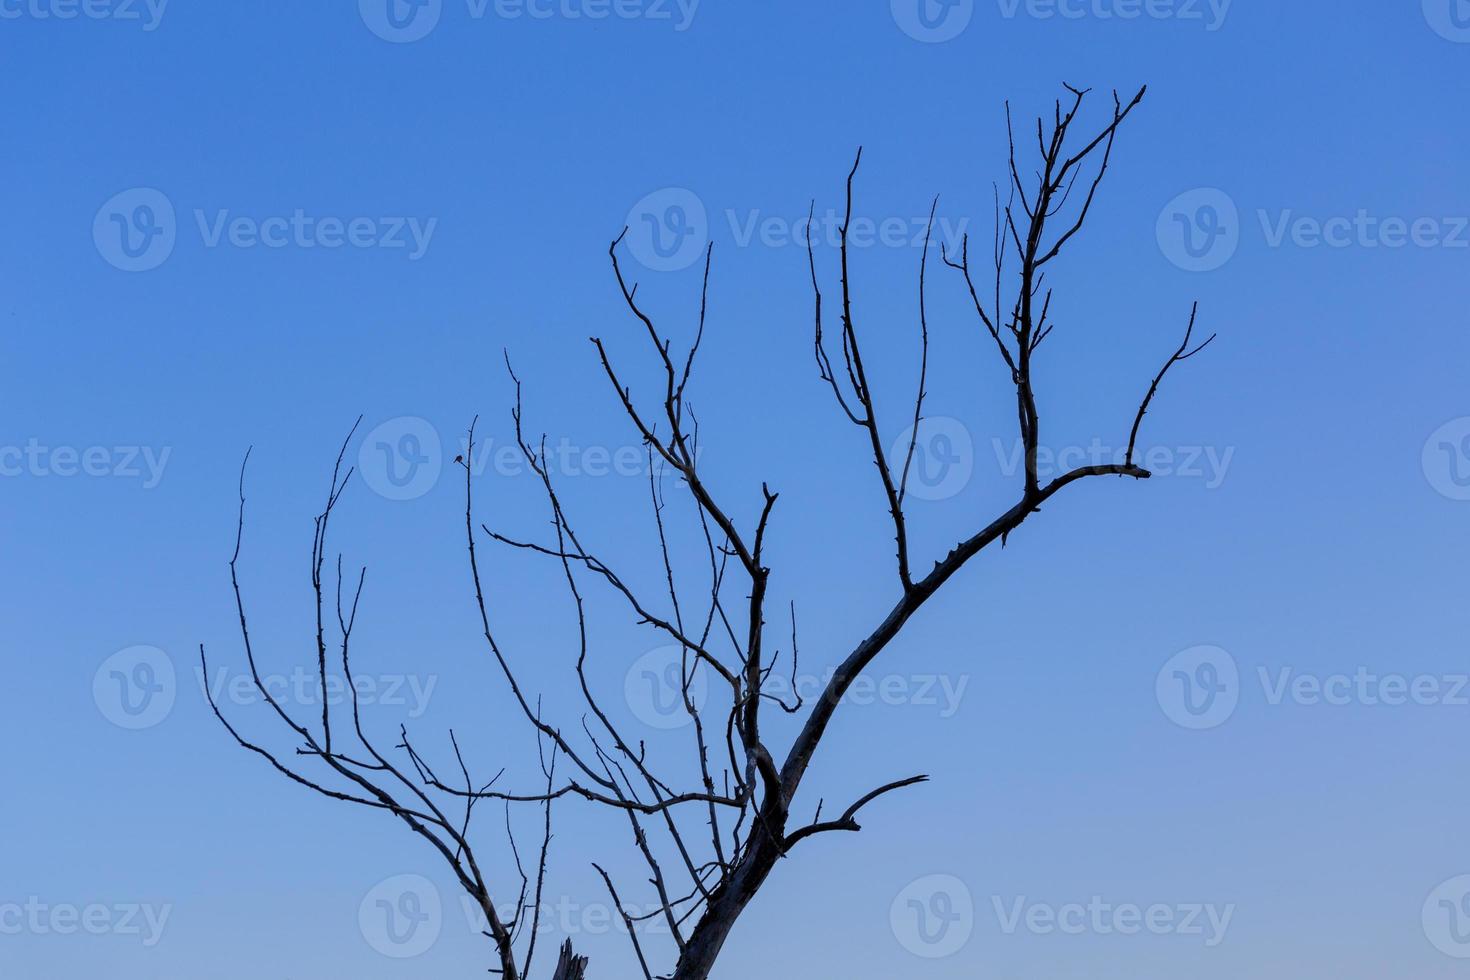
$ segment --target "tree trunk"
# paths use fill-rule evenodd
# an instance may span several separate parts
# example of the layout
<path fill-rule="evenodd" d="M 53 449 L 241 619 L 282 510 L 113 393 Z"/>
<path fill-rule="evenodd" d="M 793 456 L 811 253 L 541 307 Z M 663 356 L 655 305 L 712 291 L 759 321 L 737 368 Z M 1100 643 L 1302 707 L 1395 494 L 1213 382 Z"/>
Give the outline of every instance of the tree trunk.
<path fill-rule="evenodd" d="M 697 925 L 680 957 L 673 980 L 707 980 L 724 943 L 733 927 L 740 910 L 736 910 L 733 914 L 705 918 Z"/>
<path fill-rule="evenodd" d="M 727 938 L 733 929 L 739 917 L 771 872 L 780 856 L 780 849 L 764 832 L 725 887 L 715 895 L 690 936 L 677 964 L 673 980 L 707 980 Z M 783 818 L 770 814 L 771 820 L 785 823 Z"/>

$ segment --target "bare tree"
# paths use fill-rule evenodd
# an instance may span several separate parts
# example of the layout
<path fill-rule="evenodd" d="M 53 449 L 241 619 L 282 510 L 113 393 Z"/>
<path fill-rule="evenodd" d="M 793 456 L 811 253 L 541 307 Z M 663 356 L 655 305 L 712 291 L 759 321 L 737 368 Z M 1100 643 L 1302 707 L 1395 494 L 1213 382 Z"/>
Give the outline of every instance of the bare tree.
<path fill-rule="evenodd" d="M 705 327 L 712 254 L 706 254 L 698 329 L 681 358 L 641 304 L 619 261 L 620 235 L 608 252 L 622 299 L 662 371 L 661 395 L 644 405 L 622 380 L 601 338 L 591 340 L 609 383 L 650 456 L 650 497 L 664 584 L 656 600 L 640 593 L 608 562 L 588 548 L 563 505 L 544 446 L 525 435 L 519 378 L 513 419 L 520 450 L 544 493 L 553 534 L 545 541 L 520 540 L 475 524 L 471 465 L 465 460 L 465 543 L 485 644 L 540 749 L 538 785 L 514 791 L 474 779 L 452 731 L 452 769 L 430 762 L 401 727 L 393 751 L 381 751 L 365 733 L 351 672 L 350 646 L 366 572 L 345 580 L 340 556 L 330 598 L 325 570 L 329 522 L 350 477 L 340 452 L 312 544 L 317 666 L 324 701 L 320 720 L 296 719 L 261 683 L 237 570 L 244 519 L 243 471 L 236 549 L 230 565 L 246 658 L 263 700 L 295 737 L 296 763 L 242 736 L 211 699 L 215 712 L 235 739 L 293 781 L 332 798 L 387 812 L 436 849 L 485 916 L 498 974 L 510 980 L 532 976 L 556 803 L 578 799 L 621 815 L 648 870 L 656 912 L 635 915 L 607 870 L 594 864 L 626 927 L 644 977 L 708 978 L 731 930 L 779 863 L 804 841 L 825 833 L 858 831 L 861 812 L 887 795 L 925 781 L 925 775 L 896 774 L 833 814 L 797 817 L 797 794 L 845 694 L 920 608 L 978 553 L 1009 535 L 1063 488 L 1093 477 L 1149 478 L 1134 458 L 1140 427 L 1167 372 L 1211 342 L 1193 345 L 1195 316 L 1137 405 L 1123 462 L 1085 466 L 1043 482 L 1037 465 L 1041 426 L 1032 371 L 1037 349 L 1052 331 L 1046 269 L 1083 226 L 1107 169 L 1118 130 L 1144 97 L 1143 89 L 1125 104 L 1115 92 L 1108 123 L 1081 140 L 1072 135 L 1087 92 L 1067 86 L 1068 97 L 1035 124 L 1037 160 L 1027 179 L 1010 119 L 1009 190 L 996 193 L 996 229 L 983 292 L 966 237 L 956 255 L 941 247 L 942 263 L 958 273 L 1014 387 L 1025 474 L 1016 502 L 925 569 L 912 557 L 905 505 L 925 403 L 929 353 L 927 295 L 931 250 L 927 235 L 918 274 L 919 385 L 909 413 L 913 433 L 897 453 L 887 451 L 853 310 L 848 237 L 860 151 L 848 176 L 846 217 L 840 230 L 840 337 L 829 342 L 816 256 L 807 248 L 814 298 L 814 348 L 819 376 L 871 452 L 892 526 L 896 549 L 897 599 L 841 663 L 814 704 L 788 703 L 767 690 L 786 638 L 793 675 L 798 654 L 794 607 L 772 613 L 765 544 L 779 495 L 763 484 L 752 527 L 742 527 L 699 469 L 699 425 L 685 400 Z M 642 740 L 625 734 L 601 704 L 586 671 L 591 627 L 582 589 L 596 583 L 681 651 L 681 686 L 697 779 L 683 787 L 656 773 Z M 512 655 L 498 641 L 483 589 L 477 542 L 480 538 L 553 561 L 567 589 L 579 639 L 576 679 L 591 715 L 573 732 L 543 717 L 540 703 L 519 682 Z M 501 804 L 518 879 L 508 885 L 515 904 L 499 907 L 468 833 L 477 806 Z M 688 494 L 707 578 L 692 601 L 675 573 L 660 468 Z M 539 808 L 540 847 L 525 862 L 508 819 L 511 807 Z M 805 719 L 779 762 L 764 723 L 772 710 Z M 327 677 L 340 668 L 353 702 L 335 718 L 328 704 Z M 672 950 L 645 949 L 640 923 L 655 916 L 668 929 Z M 720 693 L 721 717 L 690 693 L 701 672 Z M 553 977 L 580 978 L 587 965 L 565 945 Z M 473 459 L 476 427 L 470 426 L 467 453 Z"/>

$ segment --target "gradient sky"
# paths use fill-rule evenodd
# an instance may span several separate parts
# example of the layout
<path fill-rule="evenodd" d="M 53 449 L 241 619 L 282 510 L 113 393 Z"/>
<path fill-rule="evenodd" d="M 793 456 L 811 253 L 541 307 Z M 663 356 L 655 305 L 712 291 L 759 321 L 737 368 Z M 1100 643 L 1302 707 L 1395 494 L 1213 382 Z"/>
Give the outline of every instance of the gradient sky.
<path fill-rule="evenodd" d="M 857 213 L 891 229 L 854 253 L 855 297 L 889 439 L 900 437 L 916 377 L 916 226 L 938 193 L 941 229 L 990 240 L 992 182 L 1004 177 L 1004 100 L 1027 121 L 1070 84 L 1097 87 L 1088 124 L 1103 117 L 1111 89 L 1150 91 L 1123 131 L 1090 224 L 1053 270 L 1059 328 L 1037 356 L 1046 449 L 1121 448 L 1141 394 L 1196 302 L 1215 346 L 1168 378 L 1141 437 L 1170 472 L 1144 484 L 1104 481 L 1074 487 L 950 584 L 871 671 L 890 693 L 844 707 L 803 791 L 800 813 L 921 771 L 934 781 L 871 806 L 861 834 L 817 838 L 786 860 L 734 933 L 717 977 L 1280 980 L 1460 977 L 1470 952 L 1470 796 L 1464 769 L 1470 391 L 1468 373 L 1470 4 L 1080 0 L 807 4 L 444 0 L 405 20 L 378 3 L 168 4 L 3 0 L 0 358 L 0 573 L 4 814 L 0 819 L 0 975 L 21 980 L 379 979 L 476 976 L 491 962 L 436 855 L 388 818 L 315 798 L 235 747 L 210 714 L 195 670 L 203 642 L 225 692 L 244 667 L 228 579 L 238 466 L 252 445 L 243 574 L 264 669 L 286 681 L 313 656 L 307 556 L 337 446 L 362 414 L 331 550 L 369 567 L 357 671 L 381 685 L 369 722 L 389 741 L 400 721 L 443 762 L 452 725 L 478 771 L 529 784 L 535 751 L 479 639 L 463 545 L 463 487 L 449 461 L 475 415 L 491 452 L 476 482 L 478 517 L 528 538 L 546 532 L 535 485 L 497 452 L 512 439 L 504 349 L 525 383 L 527 426 L 564 442 L 557 475 L 583 534 L 654 588 L 644 464 L 586 337 L 604 336 L 638 395 L 655 391 L 647 350 L 616 295 L 606 244 L 631 221 L 625 265 L 680 350 L 697 314 L 699 242 L 716 244 L 708 337 L 690 394 L 705 426 L 707 478 L 749 523 L 764 479 L 781 492 L 770 550 L 778 608 L 798 602 L 804 676 L 820 678 L 896 598 L 889 525 L 864 444 L 815 376 L 806 257 L 789 232 L 810 205 L 834 210 L 860 144 Z M 949 466 L 910 508 L 920 568 L 1016 499 L 1014 405 L 955 273 L 931 271 L 931 414 Z M 623 818 L 571 803 L 557 810 L 547 950 L 569 932 L 600 979 L 636 976 L 590 862 L 605 861 L 646 906 Z M 568 728 L 577 726 L 568 602 L 551 567 L 486 547 L 491 612 L 527 683 Z M 661 750 L 688 734 L 659 732 L 637 680 L 659 642 L 598 593 L 595 683 L 619 718 Z M 442 897 L 436 940 L 416 958 L 388 957 L 376 903 L 402 894 Z M 478 839 L 499 881 L 510 881 L 501 815 L 485 809 Z M 291 751 L 260 705 L 224 695 L 242 729 Z M 1128 905 L 1173 917 L 1173 927 L 1124 935 Z M 1217 681 L 1216 701 L 1185 698 L 1181 678 Z M 836 254 L 817 253 L 830 300 Z"/>

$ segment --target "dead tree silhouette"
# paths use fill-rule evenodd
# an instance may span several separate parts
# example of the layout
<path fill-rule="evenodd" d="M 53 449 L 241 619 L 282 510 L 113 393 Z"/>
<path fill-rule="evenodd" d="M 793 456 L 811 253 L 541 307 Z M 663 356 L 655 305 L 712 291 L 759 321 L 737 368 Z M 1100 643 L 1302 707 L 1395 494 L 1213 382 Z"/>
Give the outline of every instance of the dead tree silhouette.
<path fill-rule="evenodd" d="M 238 573 L 244 518 L 243 466 L 236 546 L 230 567 L 246 659 L 262 699 L 295 738 L 296 763 L 242 736 L 211 697 L 211 707 L 236 741 L 292 780 L 323 795 L 390 813 L 438 851 L 487 922 L 497 973 L 508 980 L 531 976 L 541 920 L 554 802 L 577 799 L 621 813 L 649 870 L 656 912 L 635 916 L 608 872 L 596 864 L 645 978 L 707 979 L 735 924 L 783 858 L 817 834 L 859 831 L 858 816 L 878 799 L 928 779 L 913 774 L 883 782 L 834 815 L 803 820 L 792 813 L 799 790 L 845 694 L 920 609 L 978 553 L 1007 537 L 1062 489 L 1093 477 L 1149 478 L 1134 458 L 1140 427 L 1167 373 L 1215 339 L 1194 346 L 1195 307 L 1181 341 L 1149 384 L 1135 413 L 1123 462 L 1084 466 L 1043 482 L 1038 471 L 1040 421 L 1032 371 L 1036 351 L 1052 332 L 1046 268 L 1082 228 L 1108 167 L 1117 131 L 1145 96 L 1142 89 L 1125 104 L 1114 92 L 1111 120 L 1084 140 L 1070 139 L 1088 91 L 1070 87 L 1050 118 L 1036 119 L 1037 164 L 1028 182 L 1006 105 L 1010 142 L 1008 192 L 995 194 L 996 229 L 983 292 L 965 238 L 956 255 L 941 247 L 943 265 L 957 272 L 1015 390 L 1025 480 L 1015 503 L 924 569 L 912 555 L 904 507 L 925 403 L 929 361 L 928 282 L 932 251 L 926 235 L 919 272 L 918 342 L 922 363 L 905 451 L 887 452 L 851 301 L 848 237 L 860 152 L 847 179 L 846 216 L 840 231 L 840 360 L 831 355 L 817 261 L 809 241 L 817 373 L 872 454 L 895 539 L 897 599 L 839 665 L 809 710 L 764 693 L 786 636 L 794 673 L 797 654 L 795 612 L 778 614 L 782 639 L 768 637 L 769 569 L 764 548 L 779 495 L 762 484 L 753 527 L 741 527 L 698 466 L 699 426 L 684 400 L 704 331 L 713 251 L 706 252 L 698 330 L 681 358 L 641 304 L 619 261 L 620 235 L 609 250 L 614 278 L 638 333 L 645 333 L 662 375 L 660 404 L 650 410 L 626 386 L 601 339 L 591 340 L 617 400 L 656 465 L 674 476 L 692 501 L 710 580 L 695 611 L 677 584 L 659 479 L 649 479 L 665 588 L 656 602 L 643 595 L 584 544 L 561 500 L 542 440 L 533 445 L 522 426 L 521 385 L 513 370 L 515 436 L 549 507 L 554 540 L 532 543 L 475 525 L 472 468 L 465 461 L 465 542 L 484 642 L 542 750 L 536 788 L 514 793 L 476 782 L 452 732 L 453 773 L 444 777 L 401 729 L 392 752 L 380 751 L 364 732 L 349 654 L 365 573 L 344 583 L 340 556 L 331 600 L 325 573 L 329 522 L 351 475 L 343 472 L 344 441 L 312 542 L 317 668 L 324 701 L 320 721 L 296 719 L 260 680 Z M 586 672 L 590 628 L 582 589 L 590 580 L 680 649 L 682 698 L 699 773 L 696 785 L 677 788 L 655 773 L 641 740 L 625 735 L 601 705 Z M 482 587 L 479 537 L 554 561 L 568 592 L 579 636 L 577 683 L 592 715 L 577 733 L 549 721 L 518 679 L 512 654 L 499 643 Z M 468 833 L 476 805 L 540 807 L 541 847 L 529 868 L 510 837 L 519 875 L 514 906 L 499 907 Z M 762 726 L 765 710 L 807 714 L 779 762 Z M 721 693 L 722 718 L 712 717 L 690 694 L 700 670 Z M 638 923 L 657 916 L 674 946 L 665 957 L 645 947 Z M 353 698 L 335 719 L 328 707 L 327 676 L 339 667 Z M 587 966 L 567 942 L 552 975 L 558 980 L 581 978 Z M 467 455 L 473 460 L 475 428 L 470 426 Z M 655 966 L 673 960 L 672 974 Z"/>

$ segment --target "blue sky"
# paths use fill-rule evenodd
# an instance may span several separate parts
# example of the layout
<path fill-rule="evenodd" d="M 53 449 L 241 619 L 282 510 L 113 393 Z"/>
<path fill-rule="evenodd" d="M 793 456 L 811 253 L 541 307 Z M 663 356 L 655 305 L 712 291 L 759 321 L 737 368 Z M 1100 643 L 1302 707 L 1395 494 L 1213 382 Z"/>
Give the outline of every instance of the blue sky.
<path fill-rule="evenodd" d="M 854 253 L 854 293 L 888 439 L 900 439 L 916 376 L 917 231 L 938 193 L 939 237 L 990 240 L 992 183 L 1004 177 L 1006 99 L 1022 121 L 1049 110 L 1063 82 L 1096 88 L 1090 121 L 1106 112 L 1109 89 L 1150 91 L 1124 129 L 1089 225 L 1054 269 L 1058 330 L 1038 355 L 1044 450 L 1061 461 L 1121 449 L 1141 393 L 1197 302 L 1213 347 L 1169 377 L 1143 428 L 1159 477 L 1074 487 L 952 582 L 871 670 L 873 687 L 842 710 L 803 794 L 834 802 L 919 771 L 934 781 L 867 810 L 862 834 L 821 837 L 785 861 L 737 929 L 717 976 L 1022 978 L 1458 977 L 1470 947 L 1470 845 L 1462 764 L 1470 401 L 1466 387 L 1470 139 L 1457 117 L 1470 75 L 1470 4 L 1069 0 L 774 5 L 663 0 L 205 5 L 4 0 L 0 28 L 5 69 L 0 314 L 0 561 L 7 679 L 0 696 L 9 802 L 0 829 L 0 973 L 30 980 L 472 976 L 490 963 L 447 874 L 425 846 L 385 818 L 311 797 L 235 747 L 209 714 L 195 660 L 206 643 L 226 709 L 248 731 L 290 750 L 246 691 L 228 576 L 239 462 L 252 445 L 242 576 L 265 669 L 300 711 L 320 710 L 294 680 L 312 657 L 309 540 L 339 443 L 362 415 L 331 550 L 369 567 L 357 671 L 374 684 L 370 722 L 389 739 L 400 722 L 443 758 L 452 726 L 479 769 L 534 780 L 533 746 L 479 640 L 463 545 L 463 487 L 450 460 L 479 415 L 478 517 L 527 538 L 545 531 L 544 502 L 512 455 L 507 350 L 524 382 L 527 425 L 554 446 L 562 491 L 587 537 L 652 587 L 645 462 L 586 338 L 601 335 L 638 393 L 657 382 L 607 263 L 607 243 L 630 224 L 624 265 L 679 350 L 693 337 L 702 242 L 715 244 L 708 334 L 693 385 L 709 480 L 749 523 L 764 479 L 783 493 L 770 543 L 774 592 L 800 609 L 803 684 L 818 682 L 895 599 L 890 530 L 865 447 L 816 376 L 801 218 L 841 208 L 843 178 L 862 145 L 856 211 L 872 234 Z M 910 507 L 919 568 L 1015 500 L 1010 391 L 954 273 L 931 269 L 930 483 Z M 622 819 L 572 804 L 558 809 L 548 947 L 569 933 L 602 978 L 636 975 L 589 861 L 639 882 Z M 574 727 L 572 622 L 552 567 L 486 549 L 491 612 L 528 685 Z M 624 722 L 660 747 L 673 739 L 637 680 L 662 645 L 601 594 L 594 681 Z M 379 900 L 402 911 L 407 893 L 433 921 L 405 946 L 384 931 Z M 506 878 L 501 815 L 484 815 L 479 845 Z M 837 258 L 822 236 L 817 260 L 831 302 Z"/>

